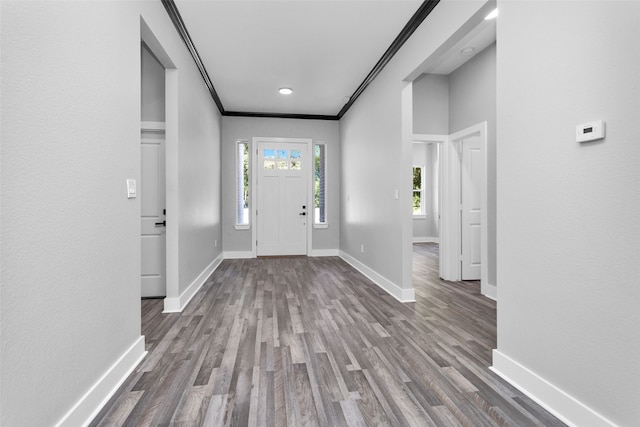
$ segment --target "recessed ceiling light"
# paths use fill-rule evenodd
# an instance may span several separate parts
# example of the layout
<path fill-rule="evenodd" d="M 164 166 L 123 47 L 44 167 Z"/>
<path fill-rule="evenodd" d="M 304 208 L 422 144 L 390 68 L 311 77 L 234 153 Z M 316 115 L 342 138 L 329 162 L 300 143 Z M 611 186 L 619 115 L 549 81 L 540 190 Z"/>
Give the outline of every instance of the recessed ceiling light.
<path fill-rule="evenodd" d="M 461 48 L 460 53 L 461 55 L 466 56 L 472 55 L 475 51 L 476 50 L 475 47 L 466 47 L 462 49 Z"/>
<path fill-rule="evenodd" d="M 491 12 L 483 19 L 488 20 L 489 20 L 493 19 L 497 17 L 499 13 L 498 9 L 496 8 Z"/>
<path fill-rule="evenodd" d="M 285 95 L 289 95 L 293 93 L 293 90 L 290 88 L 284 87 L 279 89 L 279 93 Z"/>

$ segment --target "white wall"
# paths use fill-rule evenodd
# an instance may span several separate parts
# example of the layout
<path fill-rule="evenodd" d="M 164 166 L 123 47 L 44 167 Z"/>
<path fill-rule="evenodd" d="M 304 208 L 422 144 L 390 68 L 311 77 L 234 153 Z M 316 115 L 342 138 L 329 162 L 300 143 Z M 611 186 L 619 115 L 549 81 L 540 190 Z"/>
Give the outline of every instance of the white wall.
<path fill-rule="evenodd" d="M 140 179 L 140 14 L 156 32 L 178 67 L 180 104 L 180 199 L 183 204 L 180 216 L 181 261 L 180 274 L 185 283 L 217 255 L 209 240 L 220 236 L 219 155 L 219 118 L 194 66 L 160 2 L 1 2 L 2 100 L 1 192 L 2 196 L 1 237 L 1 368 L 0 424 L 10 426 L 41 426 L 56 424 L 121 356 L 140 340 L 140 200 L 126 198 L 126 178 Z"/>
<path fill-rule="evenodd" d="M 341 160 L 341 205 L 340 250 L 402 289 L 412 289 L 411 280 L 411 137 L 403 139 L 403 125 L 402 112 L 404 79 L 423 62 L 487 2 L 481 1 L 458 1 L 454 2 L 441 2 L 416 31 L 394 58 L 366 90 L 340 122 Z M 407 112 L 411 110 L 411 92 L 405 92 L 410 102 Z M 394 189 L 399 189 L 399 200 L 394 200 Z M 412 123 L 406 132 L 410 134 L 414 129 Z M 365 247 L 365 253 L 359 251 L 362 243 Z"/>
<path fill-rule="evenodd" d="M 568 2 L 502 1 L 499 5 L 497 72 L 498 138 L 497 164 L 498 188 L 498 351 L 494 357 L 494 366 L 533 393 L 575 425 L 605 425 L 604 420 L 584 415 L 585 409 L 563 399 L 563 392 L 620 426 L 640 426 L 640 288 L 638 282 L 640 275 L 640 180 L 638 130 L 640 90 L 640 3 L 620 1 Z M 600 118 L 606 122 L 606 139 L 581 145 L 575 141 L 575 125 Z M 558 388 L 549 387 L 541 379 Z"/>
<path fill-rule="evenodd" d="M 237 140 L 245 140 L 251 143 L 253 137 L 310 138 L 315 142 L 323 142 L 327 144 L 327 191 L 327 220 L 330 227 L 323 229 L 314 228 L 312 238 L 313 250 L 338 250 L 339 234 L 339 125 L 338 121 L 292 119 L 257 118 L 236 117 L 222 117 L 222 187 L 222 203 L 225 208 L 223 212 L 224 246 L 224 252 L 248 252 L 252 251 L 251 230 L 235 230 L 235 184 L 235 153 L 234 148 Z"/>

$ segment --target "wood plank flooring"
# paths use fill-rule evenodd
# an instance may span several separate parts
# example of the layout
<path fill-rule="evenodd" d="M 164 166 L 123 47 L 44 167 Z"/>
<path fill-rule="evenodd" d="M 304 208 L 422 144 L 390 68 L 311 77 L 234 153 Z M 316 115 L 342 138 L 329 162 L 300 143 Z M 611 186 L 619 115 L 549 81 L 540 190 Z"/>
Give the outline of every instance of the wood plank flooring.
<path fill-rule="evenodd" d="M 181 314 L 162 314 L 162 300 L 143 300 L 143 333 L 146 337 L 148 355 L 96 417 L 92 426 L 491 426 L 563 426 L 561 422 L 488 370 L 492 349 L 496 347 L 495 303 L 479 294 L 479 283 L 441 281 L 438 277 L 438 246 L 433 244 L 414 245 L 414 280 L 417 303 L 401 304 L 339 258 L 284 258 L 225 260 Z"/>

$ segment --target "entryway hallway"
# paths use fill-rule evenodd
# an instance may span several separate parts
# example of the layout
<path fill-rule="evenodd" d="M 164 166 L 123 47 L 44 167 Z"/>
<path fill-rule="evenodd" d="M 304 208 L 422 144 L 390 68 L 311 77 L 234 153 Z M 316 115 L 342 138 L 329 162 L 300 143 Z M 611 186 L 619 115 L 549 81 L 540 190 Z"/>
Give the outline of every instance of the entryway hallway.
<path fill-rule="evenodd" d="M 360 425 L 423 426 L 560 426 L 565 425 L 486 368 L 491 364 L 491 351 L 496 345 L 495 302 L 480 295 L 479 283 L 441 281 L 438 277 L 438 245 L 414 244 L 414 282 L 417 302 L 401 304 L 338 257 L 315 258 L 295 257 L 225 260 L 181 314 L 162 314 L 162 300 L 143 300 L 143 329 L 149 353 L 93 422 L 93 426 L 119 425 L 246 426 Z"/>

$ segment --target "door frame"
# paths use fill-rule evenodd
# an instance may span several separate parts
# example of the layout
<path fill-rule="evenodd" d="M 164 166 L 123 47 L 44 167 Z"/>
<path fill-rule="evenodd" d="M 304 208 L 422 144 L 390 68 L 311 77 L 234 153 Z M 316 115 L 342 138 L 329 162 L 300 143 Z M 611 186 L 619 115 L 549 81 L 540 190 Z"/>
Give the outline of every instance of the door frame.
<path fill-rule="evenodd" d="M 167 214 L 166 219 L 165 267 L 166 277 L 166 295 L 164 301 L 164 312 L 174 312 L 179 311 L 179 300 L 180 294 L 179 283 L 179 196 L 178 177 L 179 173 L 178 156 L 178 70 L 163 46 L 141 15 L 140 20 L 140 40 L 144 42 L 165 69 L 165 202 Z M 139 168 L 137 176 L 141 177 Z M 141 270 L 141 259 L 139 267 Z"/>
<path fill-rule="evenodd" d="M 166 126 L 165 122 L 147 121 L 141 121 L 141 145 L 145 138 L 145 134 L 161 134 L 163 137 L 164 152 L 165 160 L 165 170 L 166 168 Z M 164 244 L 162 249 L 163 253 L 163 263 L 162 267 L 165 284 L 164 287 L 165 298 L 167 285 L 166 280 L 166 255 L 167 251 L 166 236 L 166 228 L 165 226 L 164 235 Z M 165 172 L 165 180 L 164 184 L 165 188 L 163 189 L 165 194 L 165 210 L 166 208 L 166 169 Z M 142 159 L 142 152 L 141 154 L 141 161 Z M 142 184 L 141 180 L 139 184 Z"/>
<path fill-rule="evenodd" d="M 449 135 L 441 151 L 442 193 L 440 243 L 440 274 L 444 280 L 461 281 L 461 227 L 461 160 L 460 153 L 462 141 L 466 138 L 473 136 L 479 136 L 482 153 L 482 159 L 484 168 L 480 185 L 481 197 L 481 290 L 482 294 L 487 295 L 487 267 L 488 263 L 487 200 L 487 122 L 485 121 Z"/>
<path fill-rule="evenodd" d="M 257 184 L 257 172 L 258 145 L 260 142 L 285 143 L 300 143 L 305 144 L 308 158 L 312 160 L 313 152 L 313 140 L 310 138 L 294 138 L 272 137 L 252 137 L 250 149 L 250 158 L 251 167 L 250 188 L 249 188 L 251 204 L 250 208 L 251 212 L 252 236 L 252 257 L 257 258 L 257 214 L 256 216 L 258 198 L 257 193 L 258 189 Z M 309 168 L 307 174 L 307 206 L 313 206 L 313 168 Z M 307 219 L 306 228 L 307 236 L 306 255 L 312 254 L 312 216 Z M 308 164 L 314 164 L 311 160 Z"/>

